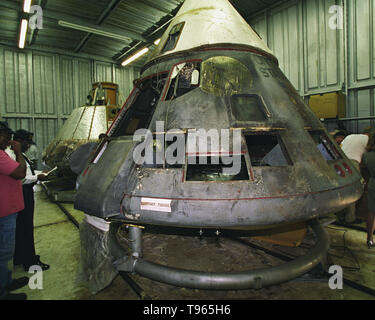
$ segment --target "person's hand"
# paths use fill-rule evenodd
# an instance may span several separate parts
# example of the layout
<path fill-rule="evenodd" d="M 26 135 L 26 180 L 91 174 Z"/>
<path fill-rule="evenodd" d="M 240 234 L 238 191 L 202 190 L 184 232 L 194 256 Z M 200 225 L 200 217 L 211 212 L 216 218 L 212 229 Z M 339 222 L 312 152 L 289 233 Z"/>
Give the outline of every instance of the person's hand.
<path fill-rule="evenodd" d="M 22 152 L 21 149 L 21 144 L 17 141 L 11 140 L 10 143 L 11 148 L 14 152 L 16 155 L 21 153 Z"/>
<path fill-rule="evenodd" d="M 48 179 L 47 175 L 46 175 L 42 173 L 42 174 L 37 175 L 37 179 L 40 181 L 44 181 L 48 180 Z"/>

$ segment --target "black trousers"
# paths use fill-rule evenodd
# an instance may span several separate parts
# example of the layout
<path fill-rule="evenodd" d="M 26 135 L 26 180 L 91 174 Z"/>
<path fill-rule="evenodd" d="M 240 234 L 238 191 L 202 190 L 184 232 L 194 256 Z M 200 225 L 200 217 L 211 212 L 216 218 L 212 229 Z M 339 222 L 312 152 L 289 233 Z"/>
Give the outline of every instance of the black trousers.
<path fill-rule="evenodd" d="M 33 188 L 34 184 L 30 184 L 28 185 L 23 185 L 23 192 L 25 208 L 18 213 L 16 224 L 16 234 L 15 249 L 13 261 L 14 265 L 22 264 L 29 265 L 36 263 L 37 258 L 35 253 L 34 236 L 34 193 Z"/>

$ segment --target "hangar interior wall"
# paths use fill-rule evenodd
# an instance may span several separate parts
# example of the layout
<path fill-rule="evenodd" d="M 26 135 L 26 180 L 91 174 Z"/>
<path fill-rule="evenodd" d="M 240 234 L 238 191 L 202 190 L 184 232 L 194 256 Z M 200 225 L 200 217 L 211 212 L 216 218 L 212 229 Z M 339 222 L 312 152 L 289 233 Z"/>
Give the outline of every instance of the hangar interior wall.
<path fill-rule="evenodd" d="M 307 102 L 310 95 L 343 90 L 347 96 L 346 117 L 375 117 L 374 103 L 375 87 L 375 0 L 290 0 L 266 10 L 257 15 L 246 18 L 278 57 L 281 68 Z M 0 45 L 0 117 L 7 120 L 13 129 L 24 128 L 35 132 L 35 139 L 40 152 L 52 140 L 58 130 L 74 108 L 82 105 L 93 81 L 112 81 L 119 84 L 121 94 L 126 97 L 131 90 L 133 80 L 139 76 L 139 70 L 131 67 L 123 68 L 111 63 L 85 58 L 80 58 L 31 50 L 22 51 Z M 345 122 L 347 129 L 353 132 L 361 132 L 366 126 L 375 124 L 374 119 Z M 337 28 L 332 28 L 332 24 L 337 24 Z"/>
<path fill-rule="evenodd" d="M 40 153 L 53 139 L 64 122 L 68 117 L 73 109 L 81 106 L 86 102 L 86 98 L 94 82 L 101 81 L 115 82 L 119 85 L 120 101 L 123 103 L 133 87 L 133 80 L 139 76 L 139 70 L 131 67 L 126 68 L 120 67 L 114 64 L 95 60 L 73 57 L 30 50 L 21 51 L 5 46 L 0 46 L 0 118 L 7 121 L 12 129 L 16 130 L 22 128 L 34 132 L 34 139 Z"/>
<path fill-rule="evenodd" d="M 375 82 L 375 25 L 374 21 L 375 11 L 375 0 L 291 0 L 275 6 L 247 19 L 254 28 L 266 42 L 279 60 L 280 67 L 307 102 L 311 95 L 343 90 L 347 97 L 346 118 L 375 117 L 374 106 Z M 374 118 L 370 120 L 357 120 L 344 122 L 347 129 L 352 132 L 362 132 L 363 128 L 375 124 Z M 324 122 L 329 129 L 336 126 L 336 122 Z"/>

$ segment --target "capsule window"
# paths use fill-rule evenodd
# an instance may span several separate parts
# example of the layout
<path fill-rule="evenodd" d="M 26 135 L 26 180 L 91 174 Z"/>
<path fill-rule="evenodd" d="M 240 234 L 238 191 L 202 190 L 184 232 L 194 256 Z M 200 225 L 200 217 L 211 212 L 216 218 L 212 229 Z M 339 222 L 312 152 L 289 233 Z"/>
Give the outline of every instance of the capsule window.
<path fill-rule="evenodd" d="M 243 63 L 236 59 L 225 56 L 215 56 L 202 61 L 201 74 L 201 83 L 200 87 L 202 91 L 215 96 L 224 97 L 224 96 L 228 97 L 246 92 L 248 93 L 253 87 L 253 78 L 251 72 Z"/>
<path fill-rule="evenodd" d="M 138 90 L 137 96 L 135 97 L 133 102 L 128 109 L 123 112 L 120 116 L 121 118 L 117 126 L 114 130 L 112 137 L 128 135 L 133 135 L 136 130 L 144 128 L 148 128 L 155 110 L 167 78 L 167 73 L 163 73 L 136 83 L 135 84 Z"/>
<path fill-rule="evenodd" d="M 259 96 L 255 95 L 233 95 L 232 98 L 232 111 L 234 118 L 238 121 L 265 121 L 269 115 L 264 105 Z"/>
<path fill-rule="evenodd" d="M 165 100 L 171 100 L 179 97 L 198 87 L 200 83 L 200 62 L 184 62 L 177 65 L 173 68 L 171 76 L 170 84 L 167 95 Z"/>
<path fill-rule="evenodd" d="M 165 52 L 173 50 L 176 46 L 179 39 L 181 35 L 185 22 L 182 22 L 172 27 L 172 28 L 169 33 L 168 39 L 163 48 L 161 51 L 161 53 L 165 53 Z"/>
<path fill-rule="evenodd" d="M 293 165 L 283 143 L 279 135 L 273 134 L 250 134 L 245 136 L 245 138 L 252 166 L 284 166 Z"/>
<path fill-rule="evenodd" d="M 243 155 L 237 157 L 232 157 L 232 160 L 229 164 L 228 162 L 224 163 L 222 157 L 209 156 L 197 157 L 188 157 L 188 160 L 186 174 L 186 181 L 230 181 L 249 180 L 249 176 L 247 168 L 245 159 Z"/>
<path fill-rule="evenodd" d="M 332 160 L 336 160 L 341 158 L 340 154 L 336 148 L 326 135 L 324 131 L 309 131 L 309 132 L 313 139 L 319 151 L 322 155 L 327 161 Z"/>

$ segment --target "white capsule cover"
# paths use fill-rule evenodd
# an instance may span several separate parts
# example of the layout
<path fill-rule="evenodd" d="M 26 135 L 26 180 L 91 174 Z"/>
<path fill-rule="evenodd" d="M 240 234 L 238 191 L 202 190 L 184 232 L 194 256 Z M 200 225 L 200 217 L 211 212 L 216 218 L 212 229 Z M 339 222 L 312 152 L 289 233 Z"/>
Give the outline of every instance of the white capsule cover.
<path fill-rule="evenodd" d="M 187 50 L 205 45 L 224 44 L 237 44 L 251 46 L 257 48 L 273 55 L 271 51 L 264 42 L 235 9 L 228 0 L 186 0 L 169 26 L 163 35 L 159 44 L 156 48 L 150 55 L 148 61 L 167 55 L 181 51 Z"/>

